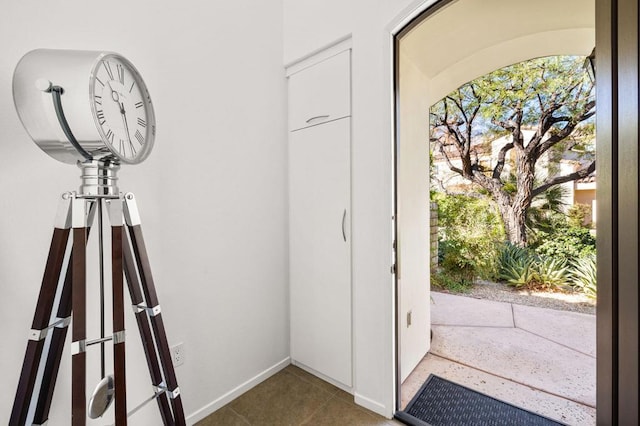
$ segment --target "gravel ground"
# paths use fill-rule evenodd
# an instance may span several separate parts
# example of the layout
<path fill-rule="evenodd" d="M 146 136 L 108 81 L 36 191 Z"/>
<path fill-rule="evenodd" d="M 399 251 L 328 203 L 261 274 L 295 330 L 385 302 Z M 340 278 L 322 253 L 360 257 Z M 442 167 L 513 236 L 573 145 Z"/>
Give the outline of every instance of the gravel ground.
<path fill-rule="evenodd" d="M 504 284 L 478 280 L 471 289 L 462 293 L 454 293 L 464 296 L 518 304 L 559 310 L 570 311 L 595 315 L 596 311 L 596 304 L 595 300 L 591 299 L 580 293 L 570 292 L 537 291 L 516 289 Z M 455 294 L 449 291 L 433 288 L 432 291 Z"/>

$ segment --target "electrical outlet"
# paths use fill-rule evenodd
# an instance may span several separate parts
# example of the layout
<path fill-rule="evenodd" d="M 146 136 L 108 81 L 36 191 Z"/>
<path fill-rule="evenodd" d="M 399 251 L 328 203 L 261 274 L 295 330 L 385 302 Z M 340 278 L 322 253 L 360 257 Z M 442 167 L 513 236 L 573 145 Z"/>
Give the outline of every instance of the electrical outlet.
<path fill-rule="evenodd" d="M 184 343 L 181 342 L 171 347 L 170 349 L 173 366 L 176 367 L 183 365 L 185 361 L 185 352 Z"/>

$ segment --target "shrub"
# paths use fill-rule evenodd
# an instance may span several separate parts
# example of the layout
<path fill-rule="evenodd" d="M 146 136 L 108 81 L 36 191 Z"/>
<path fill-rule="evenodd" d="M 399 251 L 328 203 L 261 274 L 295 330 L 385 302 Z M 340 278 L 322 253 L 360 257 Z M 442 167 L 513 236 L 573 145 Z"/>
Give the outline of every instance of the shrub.
<path fill-rule="evenodd" d="M 497 246 L 496 241 L 504 240 L 504 232 L 501 220 L 494 207 L 489 200 L 483 197 L 478 198 L 461 195 L 449 195 L 441 193 L 433 193 L 432 200 L 438 202 L 439 244 L 439 256 L 440 266 L 451 275 L 461 276 L 466 280 L 471 280 L 477 276 L 484 278 L 493 277 L 495 268 L 495 258 L 497 254 Z"/>
<path fill-rule="evenodd" d="M 458 275 L 454 272 L 442 270 L 436 272 L 431 275 L 431 282 L 432 286 L 458 293 L 462 293 L 468 291 L 473 285 L 473 280 L 463 275 Z"/>
<path fill-rule="evenodd" d="M 584 204 L 578 203 L 573 205 L 568 209 L 567 214 L 567 222 L 570 227 L 584 227 L 589 228 L 591 224 L 586 224 L 591 220 L 592 210 L 591 206 Z"/>
<path fill-rule="evenodd" d="M 571 262 L 571 282 L 575 287 L 579 289 L 589 297 L 596 298 L 597 294 L 597 270 L 596 255 L 589 255 L 584 257 L 576 259 Z"/>
<path fill-rule="evenodd" d="M 476 274 L 476 264 L 466 245 L 456 240 L 449 240 L 442 243 L 443 251 L 442 259 L 440 265 L 449 275 L 458 279 L 463 279 L 467 281 L 472 281 Z"/>
<path fill-rule="evenodd" d="M 596 253 L 596 242 L 595 238 L 588 229 L 581 227 L 568 227 L 557 229 L 554 233 L 547 236 L 542 243 L 538 245 L 535 249 L 538 254 L 545 256 L 565 259 L 566 260 L 573 259 Z"/>

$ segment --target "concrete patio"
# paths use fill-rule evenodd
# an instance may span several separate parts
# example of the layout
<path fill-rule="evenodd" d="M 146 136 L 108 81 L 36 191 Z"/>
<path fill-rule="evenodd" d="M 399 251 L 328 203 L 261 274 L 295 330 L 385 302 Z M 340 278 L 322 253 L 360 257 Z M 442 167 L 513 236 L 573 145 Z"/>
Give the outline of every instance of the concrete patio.
<path fill-rule="evenodd" d="M 402 385 L 402 402 L 404 407 L 418 390 L 427 377 L 432 373 L 510 403 L 571 425 L 595 425 L 596 383 L 596 324 L 594 315 L 554 310 L 432 292 L 432 321 L 433 339 L 430 351 Z"/>

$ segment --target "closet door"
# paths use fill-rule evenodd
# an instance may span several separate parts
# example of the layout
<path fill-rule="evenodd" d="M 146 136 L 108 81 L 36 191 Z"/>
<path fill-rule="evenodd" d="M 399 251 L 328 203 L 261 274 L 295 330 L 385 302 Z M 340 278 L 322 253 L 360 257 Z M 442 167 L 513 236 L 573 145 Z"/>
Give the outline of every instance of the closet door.
<path fill-rule="evenodd" d="M 291 355 L 294 361 L 348 387 L 352 385 L 351 317 L 350 162 L 350 118 L 346 117 L 335 121 L 291 132 L 289 142 L 290 256 Z"/>

